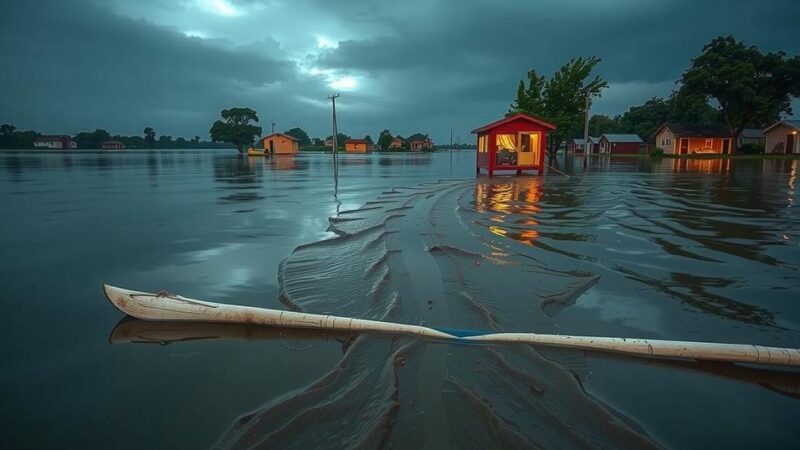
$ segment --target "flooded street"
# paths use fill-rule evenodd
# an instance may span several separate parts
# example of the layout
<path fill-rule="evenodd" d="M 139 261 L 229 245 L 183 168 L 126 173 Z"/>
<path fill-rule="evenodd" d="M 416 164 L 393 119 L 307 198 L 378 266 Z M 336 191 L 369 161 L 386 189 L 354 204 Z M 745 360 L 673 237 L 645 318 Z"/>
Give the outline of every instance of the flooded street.
<path fill-rule="evenodd" d="M 7 448 L 286 448 L 795 448 L 800 431 L 800 372 L 765 367 L 623 357 L 597 353 L 513 345 L 484 346 L 427 342 L 406 337 L 325 333 L 215 324 L 154 323 L 125 318 L 105 300 L 102 282 L 142 291 L 164 290 L 203 300 L 416 324 L 458 331 L 528 332 L 741 343 L 800 348 L 800 214 L 795 204 L 800 161 L 595 159 L 585 172 L 580 159 L 558 161 L 563 175 L 475 178 L 475 153 L 341 155 L 337 188 L 329 155 L 312 154 L 270 159 L 238 156 L 231 150 L 192 152 L 57 153 L 1 152 L 0 299 L 7 314 L 0 370 L 3 404 L 0 438 Z"/>

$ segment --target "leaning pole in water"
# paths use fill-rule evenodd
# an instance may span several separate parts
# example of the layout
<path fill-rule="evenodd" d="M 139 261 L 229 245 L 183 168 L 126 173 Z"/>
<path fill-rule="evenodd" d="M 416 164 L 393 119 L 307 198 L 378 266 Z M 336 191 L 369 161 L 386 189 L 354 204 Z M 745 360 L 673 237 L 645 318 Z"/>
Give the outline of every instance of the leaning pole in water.
<path fill-rule="evenodd" d="M 800 349 L 769 347 L 754 345 L 601 337 L 558 335 L 530 333 L 502 333 L 482 334 L 459 337 L 447 332 L 427 327 L 370 320 L 215 303 L 191 299 L 163 292 L 149 293 L 135 291 L 104 285 L 105 295 L 116 308 L 126 314 L 142 320 L 229 323 L 239 323 L 268 326 L 309 329 L 410 335 L 433 339 L 488 344 L 517 343 L 598 351 L 648 357 L 678 358 L 724 362 L 762 364 L 800 367 Z"/>

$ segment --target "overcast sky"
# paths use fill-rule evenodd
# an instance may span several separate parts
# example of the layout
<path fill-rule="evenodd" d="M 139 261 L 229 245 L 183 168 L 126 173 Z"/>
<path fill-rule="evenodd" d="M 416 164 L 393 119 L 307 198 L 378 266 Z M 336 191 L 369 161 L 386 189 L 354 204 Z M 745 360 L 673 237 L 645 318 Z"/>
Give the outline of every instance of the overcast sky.
<path fill-rule="evenodd" d="M 208 138 L 208 129 L 224 107 L 243 106 L 256 109 L 266 132 L 274 120 L 278 132 L 297 126 L 320 138 L 330 134 L 330 101 L 325 97 L 338 91 L 339 130 L 353 136 L 376 135 L 385 127 L 402 136 L 421 131 L 444 144 L 452 127 L 462 140 L 471 140 L 468 130 L 503 116 L 514 97 L 518 80 L 531 68 L 548 75 L 572 57 L 598 54 L 603 60 L 597 72 L 611 84 L 592 112 L 615 115 L 654 96 L 668 96 L 690 61 L 715 35 L 728 34 L 764 49 L 800 53 L 799 0 L 491 0 L 373 0 L 0 0 L 0 122 L 49 134 L 67 133 L 104 128 L 115 134 L 140 134 L 145 125 L 154 127 L 159 135 Z"/>

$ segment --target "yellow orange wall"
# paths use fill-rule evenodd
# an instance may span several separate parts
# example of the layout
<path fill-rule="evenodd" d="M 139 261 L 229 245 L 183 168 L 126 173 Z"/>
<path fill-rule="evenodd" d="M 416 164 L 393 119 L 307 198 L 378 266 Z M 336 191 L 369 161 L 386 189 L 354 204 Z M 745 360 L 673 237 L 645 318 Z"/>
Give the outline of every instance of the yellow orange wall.
<path fill-rule="evenodd" d="M 298 142 L 282 136 L 273 136 L 263 140 L 263 149 L 268 152 L 270 149 L 270 142 L 273 142 L 273 148 L 274 154 L 294 154 L 298 152 L 299 148 Z"/>
<path fill-rule="evenodd" d="M 367 150 L 367 144 L 363 143 L 346 143 L 345 146 L 345 151 L 348 152 L 365 153 Z"/>

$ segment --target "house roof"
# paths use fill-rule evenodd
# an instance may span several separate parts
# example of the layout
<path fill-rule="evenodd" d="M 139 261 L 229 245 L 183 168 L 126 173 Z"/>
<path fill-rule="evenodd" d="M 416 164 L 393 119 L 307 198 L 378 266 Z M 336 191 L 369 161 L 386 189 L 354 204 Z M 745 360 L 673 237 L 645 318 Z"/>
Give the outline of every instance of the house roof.
<path fill-rule="evenodd" d="M 634 134 L 603 134 L 600 138 L 605 137 L 609 142 L 614 143 L 643 143 L 643 141 L 638 135 Z"/>
<path fill-rule="evenodd" d="M 268 135 L 260 139 L 260 141 L 270 138 L 274 136 L 279 136 L 287 138 L 293 141 L 298 141 L 299 143 L 299 139 L 298 139 L 293 136 L 283 133 L 274 133 L 269 135 Z"/>
<path fill-rule="evenodd" d="M 557 129 L 556 125 L 547 122 L 542 119 L 522 113 L 518 113 L 504 118 L 471 131 L 472 134 L 477 134 L 513 121 L 518 119 L 522 119 L 542 126 L 551 130 Z"/>
<path fill-rule="evenodd" d="M 773 124 L 762 131 L 765 135 L 769 130 L 779 125 L 784 125 L 793 129 L 800 130 L 800 120 L 782 120 Z"/>
<path fill-rule="evenodd" d="M 764 135 L 760 129 L 748 128 L 742 129 L 741 136 L 744 138 L 756 139 L 764 137 Z"/>
<path fill-rule="evenodd" d="M 370 142 L 364 139 L 348 139 L 344 141 L 346 142 L 344 143 L 368 143 Z"/>
<path fill-rule="evenodd" d="M 672 122 L 667 122 L 656 131 L 656 135 L 661 132 L 664 128 L 668 128 L 677 137 L 695 137 L 699 138 L 708 137 L 729 137 L 729 133 L 720 125 L 708 125 L 688 124 Z"/>

